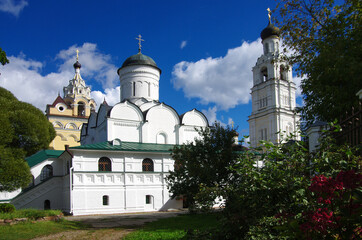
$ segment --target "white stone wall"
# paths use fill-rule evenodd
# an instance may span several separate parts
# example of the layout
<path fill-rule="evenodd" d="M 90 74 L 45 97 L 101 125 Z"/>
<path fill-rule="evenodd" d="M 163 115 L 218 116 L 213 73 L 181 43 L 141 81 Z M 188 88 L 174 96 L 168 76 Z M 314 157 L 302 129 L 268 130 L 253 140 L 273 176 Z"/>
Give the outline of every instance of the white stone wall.
<path fill-rule="evenodd" d="M 104 151 L 94 152 L 89 151 L 85 152 L 79 150 L 74 152 L 74 175 L 72 196 L 73 210 L 73 215 L 80 215 L 102 213 L 117 213 L 147 211 L 153 211 L 171 208 L 182 208 L 182 200 L 171 200 L 166 186 L 165 177 L 168 173 L 168 171 L 173 170 L 173 161 L 169 154 L 155 153 L 143 153 L 121 152 Z M 98 161 L 100 157 L 108 157 L 112 163 L 112 172 L 98 172 Z M 142 172 L 142 161 L 146 158 L 151 158 L 154 163 L 154 172 Z M 108 196 L 109 201 L 109 205 L 103 205 L 103 196 Z M 150 203 L 146 203 L 146 195 L 150 195 L 152 199 Z"/>
<path fill-rule="evenodd" d="M 153 67 L 145 65 L 135 65 L 126 67 L 119 70 L 120 85 L 121 97 L 120 95 L 121 102 L 127 99 L 128 100 L 133 102 L 140 98 L 144 98 L 151 102 L 152 100 L 159 101 L 159 85 L 160 71 Z"/>

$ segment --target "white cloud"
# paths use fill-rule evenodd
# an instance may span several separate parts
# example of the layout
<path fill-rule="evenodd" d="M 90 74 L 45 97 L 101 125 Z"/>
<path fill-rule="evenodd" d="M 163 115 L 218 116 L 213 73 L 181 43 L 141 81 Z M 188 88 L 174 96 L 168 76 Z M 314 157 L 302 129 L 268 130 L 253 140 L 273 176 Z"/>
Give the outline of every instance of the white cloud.
<path fill-rule="evenodd" d="M 241 46 L 233 49 L 229 49 L 227 53 L 224 57 L 202 59 L 196 62 L 190 62 L 184 61 L 179 63 L 174 66 L 172 74 L 173 76 L 172 81 L 176 89 L 183 89 L 187 98 L 199 98 L 201 104 L 215 103 L 218 108 L 225 110 L 232 108 L 239 104 L 247 104 L 251 98 L 250 93 L 250 89 L 252 86 L 253 79 L 251 70 L 257 59 L 262 53 L 262 46 L 259 39 L 250 43 L 244 41 Z"/>
<path fill-rule="evenodd" d="M 187 43 L 188 42 L 184 40 L 184 41 L 181 42 L 180 48 L 183 49 L 185 46 L 186 48 Z"/>
<path fill-rule="evenodd" d="M 18 17 L 20 13 L 23 9 L 24 7 L 28 5 L 28 2 L 24 0 L 19 1 L 13 0 L 0 0 L 0 11 L 7 12 L 12 14 L 17 17 Z"/>
<path fill-rule="evenodd" d="M 53 103 L 59 92 L 63 97 L 63 87 L 68 85 L 69 81 L 74 75 L 74 70 L 73 65 L 76 58 L 75 50 L 78 48 L 80 52 L 79 57 L 79 61 L 82 65 L 81 74 L 87 85 L 90 85 L 93 79 L 102 83 L 104 88 L 106 88 L 104 96 L 98 91 L 91 92 L 92 96 L 97 97 L 97 104 L 102 103 L 105 95 L 107 101 L 110 105 L 119 101 L 119 88 L 115 87 L 117 80 L 116 68 L 111 62 L 111 56 L 103 54 L 98 51 L 96 44 L 88 43 L 84 43 L 81 47 L 73 46 L 65 50 L 60 51 L 55 58 L 61 62 L 56 73 L 42 74 L 43 67 L 43 63 L 27 58 L 23 53 L 18 56 L 9 56 L 10 63 L 0 67 L 0 86 L 5 88 L 12 92 L 18 99 L 32 104 L 42 110 L 45 110 L 46 105 Z"/>
<path fill-rule="evenodd" d="M 212 125 L 216 122 L 220 123 L 220 125 L 225 127 L 227 125 L 231 125 L 232 119 L 233 118 L 228 118 L 228 124 L 224 123 L 222 120 L 224 120 L 223 116 L 221 116 L 221 120 L 218 119 L 217 117 L 217 113 L 218 109 L 217 106 L 212 106 L 214 107 L 210 107 L 206 110 L 204 109 L 200 111 L 207 117 L 210 126 L 211 125 Z"/>
<path fill-rule="evenodd" d="M 116 103 L 120 102 L 120 88 L 119 86 L 115 88 L 108 88 L 103 91 L 106 93 L 104 93 L 100 91 L 93 91 L 91 92 L 91 96 L 96 102 L 98 107 L 105 99 L 107 103 L 107 104 L 111 106 L 115 105 Z"/>
<path fill-rule="evenodd" d="M 73 65 L 76 58 L 76 49 L 80 50 L 79 51 L 79 61 L 82 65 L 82 76 L 86 78 L 91 77 L 98 82 L 102 84 L 103 88 L 114 88 L 116 85 L 118 80 L 117 71 L 117 67 L 110 63 L 111 59 L 111 56 L 102 53 L 97 49 L 97 45 L 92 43 L 85 43 L 79 47 L 74 45 L 69 48 L 65 50 L 61 50 L 57 55 L 56 58 L 61 60 L 64 62 L 59 68 L 60 71 L 67 71 L 72 68 L 68 67 Z"/>
<path fill-rule="evenodd" d="M 208 120 L 210 125 L 211 125 L 216 121 L 218 121 L 216 117 L 217 108 L 215 105 L 213 108 L 209 107 L 208 110 L 202 110 L 202 113 L 206 116 Z"/>

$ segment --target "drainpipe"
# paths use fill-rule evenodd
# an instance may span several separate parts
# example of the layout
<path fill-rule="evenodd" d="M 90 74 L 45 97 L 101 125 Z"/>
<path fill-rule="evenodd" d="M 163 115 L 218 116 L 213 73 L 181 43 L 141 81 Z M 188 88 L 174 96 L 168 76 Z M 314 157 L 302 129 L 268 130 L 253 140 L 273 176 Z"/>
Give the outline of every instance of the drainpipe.
<path fill-rule="evenodd" d="M 70 190 L 69 194 L 70 192 L 70 214 L 73 215 L 73 174 L 74 168 L 73 165 L 70 169 L 70 172 L 69 177 L 70 181 L 69 186 Z"/>

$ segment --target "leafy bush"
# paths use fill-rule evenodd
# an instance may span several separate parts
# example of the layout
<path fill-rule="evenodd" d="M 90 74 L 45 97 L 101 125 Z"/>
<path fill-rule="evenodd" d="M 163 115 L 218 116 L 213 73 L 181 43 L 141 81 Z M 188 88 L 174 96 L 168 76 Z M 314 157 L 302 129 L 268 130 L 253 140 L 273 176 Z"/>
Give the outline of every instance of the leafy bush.
<path fill-rule="evenodd" d="M 11 213 L 0 213 L 0 219 L 8 219 L 23 218 L 27 218 L 33 220 L 49 216 L 55 216 L 62 215 L 62 212 L 59 210 L 46 210 L 28 209 L 19 209 L 21 210 L 17 210 Z"/>
<path fill-rule="evenodd" d="M 225 205 L 220 221 L 222 226 L 211 234 L 211 239 L 358 239 L 362 234 L 362 192 L 361 157 L 356 149 L 346 146 L 337 146 L 331 136 L 327 135 L 321 140 L 320 149 L 314 153 L 309 153 L 305 143 L 300 141 L 277 146 L 269 142 L 263 142 L 263 149 L 260 149 L 261 155 L 256 154 L 255 150 L 241 152 L 237 163 L 233 167 L 226 186 L 220 188 L 201 185 L 199 194 L 222 196 L 225 201 Z M 188 235 L 195 238 L 205 236 L 205 232 L 193 232 Z M 260 161 L 264 163 L 260 168 Z M 202 196 L 198 200 L 203 200 Z"/>
<path fill-rule="evenodd" d="M 0 213 L 11 213 L 15 211 L 16 210 L 14 206 L 15 205 L 13 205 L 9 203 L 4 203 L 0 204 Z"/>

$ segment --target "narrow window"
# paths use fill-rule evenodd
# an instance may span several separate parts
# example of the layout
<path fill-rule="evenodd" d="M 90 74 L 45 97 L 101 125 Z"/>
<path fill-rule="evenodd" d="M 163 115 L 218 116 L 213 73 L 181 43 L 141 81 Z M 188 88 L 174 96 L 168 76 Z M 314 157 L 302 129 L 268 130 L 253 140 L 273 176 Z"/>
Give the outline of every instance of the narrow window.
<path fill-rule="evenodd" d="M 264 140 L 268 140 L 267 135 L 267 129 L 265 127 L 264 132 Z"/>
<path fill-rule="evenodd" d="M 136 96 L 135 92 L 136 94 L 136 84 L 137 83 L 133 82 L 133 96 Z"/>
<path fill-rule="evenodd" d="M 152 203 L 151 199 L 151 195 L 146 195 L 146 204 L 151 204 Z"/>
<path fill-rule="evenodd" d="M 98 171 L 112 171 L 111 162 L 111 160 L 110 159 L 106 157 L 103 157 L 99 159 L 98 164 Z"/>
<path fill-rule="evenodd" d="M 104 195 L 102 199 L 103 200 L 103 204 L 104 206 L 109 205 L 109 196 L 108 195 Z"/>
<path fill-rule="evenodd" d="M 264 140 L 263 135 L 263 130 L 260 130 L 261 137 L 259 138 L 262 140 Z"/>
<path fill-rule="evenodd" d="M 265 50 L 264 54 L 267 54 L 269 51 L 269 47 L 268 43 L 265 43 Z"/>
<path fill-rule="evenodd" d="M 263 68 L 261 71 L 262 78 L 262 82 L 264 82 L 268 80 L 268 73 L 267 68 Z"/>
<path fill-rule="evenodd" d="M 44 210 L 48 210 L 51 209 L 50 200 L 45 200 L 44 203 Z"/>
<path fill-rule="evenodd" d="M 147 158 L 143 160 L 142 165 L 142 171 L 147 172 L 153 172 L 154 170 L 154 165 L 152 160 L 148 158 Z"/>
<path fill-rule="evenodd" d="M 151 84 L 149 82 L 148 85 L 148 97 L 150 97 L 150 93 L 151 89 L 149 88 L 151 88 Z"/>
<path fill-rule="evenodd" d="M 85 104 L 83 102 L 79 102 L 78 105 L 78 116 L 85 116 Z"/>
<path fill-rule="evenodd" d="M 284 66 L 282 64 L 280 67 L 280 79 L 282 80 L 286 80 L 286 70 Z"/>
<path fill-rule="evenodd" d="M 53 176 L 53 167 L 51 165 L 48 165 L 44 166 L 41 172 L 40 180 L 43 181 L 44 181 L 49 178 Z"/>

